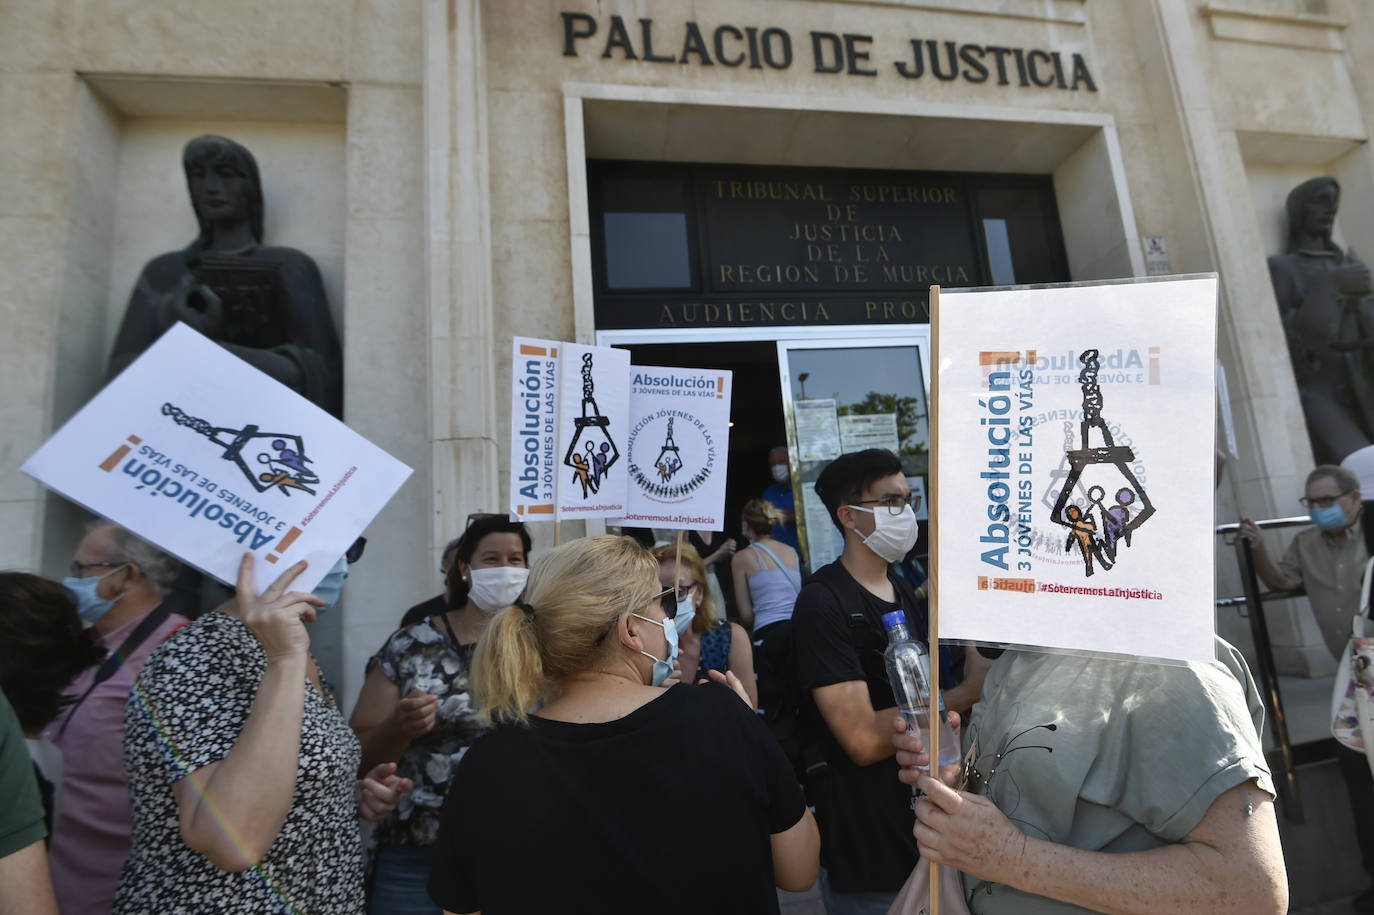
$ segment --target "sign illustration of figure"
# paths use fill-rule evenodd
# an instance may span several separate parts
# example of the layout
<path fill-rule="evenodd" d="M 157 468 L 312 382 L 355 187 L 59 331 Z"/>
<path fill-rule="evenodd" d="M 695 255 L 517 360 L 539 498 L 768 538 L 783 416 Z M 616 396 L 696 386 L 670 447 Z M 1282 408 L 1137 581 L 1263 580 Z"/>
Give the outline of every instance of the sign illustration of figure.
<path fill-rule="evenodd" d="M 670 416 L 668 420 L 666 436 L 656 463 L 661 482 L 667 483 L 683 465 L 680 456 L 680 452 L 673 439 L 673 431 L 674 417 Z"/>
<path fill-rule="evenodd" d="M 235 464 L 257 492 L 264 492 L 275 488 L 289 497 L 293 488 L 314 496 L 319 476 L 304 466 L 312 461 L 305 455 L 305 445 L 301 436 L 292 434 L 263 432 L 254 424 L 245 425 L 241 430 L 225 427 L 213 427 L 206 420 L 189 416 L 171 403 L 163 403 L 161 414 L 171 417 L 176 424 L 190 428 L 225 449 L 220 457 Z M 255 464 L 268 466 L 268 471 L 259 473 L 249 460 L 256 453 Z"/>
<path fill-rule="evenodd" d="M 1065 544 L 1066 550 L 1071 550 L 1076 540 L 1085 562 L 1086 576 L 1095 574 L 1092 560 L 1095 555 L 1103 569 L 1110 570 L 1113 564 L 1102 555 L 1102 542 L 1096 538 L 1096 526 L 1090 515 L 1085 515 L 1081 507 L 1071 503 L 1065 510 L 1065 515 L 1070 523 L 1071 533 Z"/>
<path fill-rule="evenodd" d="M 609 430 L 609 419 L 601 413 L 594 396 L 593 367 L 593 353 L 583 353 L 582 377 L 583 383 L 582 415 L 574 419 L 575 431 L 564 457 L 564 464 L 573 469 L 575 481 L 583 482 L 583 499 L 595 493 L 620 455 Z"/>
<path fill-rule="evenodd" d="M 1071 551 L 1077 543 L 1083 555 L 1086 577 L 1094 574 L 1093 555 L 1105 571 L 1117 564 L 1117 543 L 1124 542 L 1129 548 L 1132 533 L 1154 514 L 1155 508 L 1131 469 L 1136 457 L 1131 446 L 1116 445 L 1102 412 L 1104 401 L 1098 382 L 1099 350 L 1089 348 L 1080 355 L 1082 366 L 1079 377 L 1083 411 L 1080 425 L 1081 447 L 1065 452 L 1071 468 L 1051 514 L 1051 521 L 1069 528 L 1072 532 L 1065 545 L 1065 551 Z M 1088 485 L 1088 505 L 1070 504 L 1070 498 L 1074 490 L 1084 484 Z M 1115 493 L 1115 504 L 1108 508 L 1103 501 L 1108 488 Z M 1139 511 L 1132 518 L 1131 509 L 1138 495 L 1141 504 Z M 1094 429 L 1100 444 L 1093 444 Z"/>
<path fill-rule="evenodd" d="M 582 486 L 583 498 L 587 499 L 589 495 L 595 493 L 598 487 L 598 480 L 591 477 L 587 459 L 582 454 L 571 454 L 571 465 L 574 469 L 574 482 L 580 482 Z"/>

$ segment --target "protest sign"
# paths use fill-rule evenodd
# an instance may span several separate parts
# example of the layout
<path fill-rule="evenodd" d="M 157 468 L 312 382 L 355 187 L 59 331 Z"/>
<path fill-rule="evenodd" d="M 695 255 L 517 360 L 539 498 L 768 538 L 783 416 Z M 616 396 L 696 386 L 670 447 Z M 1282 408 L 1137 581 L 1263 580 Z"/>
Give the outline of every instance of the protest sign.
<path fill-rule="evenodd" d="M 510 473 L 510 512 L 513 520 L 553 520 L 561 455 L 558 442 L 558 353 L 562 343 L 516 336 L 513 341 L 512 363 Z"/>
<path fill-rule="evenodd" d="M 80 410 L 20 468 L 64 496 L 113 521 L 222 582 L 234 583 L 243 552 L 255 553 L 255 586 L 265 589 L 289 564 L 305 558 L 311 565 L 292 585 L 297 591 L 313 588 L 409 476 L 408 468 L 299 395 L 184 325 L 178 323 Z"/>
<path fill-rule="evenodd" d="M 626 439 L 629 485 L 627 506 L 622 524 L 662 528 L 719 530 L 725 527 L 724 510 L 730 415 L 731 371 L 635 366 L 631 368 L 629 403 L 629 431 Z"/>
<path fill-rule="evenodd" d="M 1212 512 L 1215 420 L 1216 277 L 939 294 L 934 325 L 937 416 L 935 551 L 941 637 L 1186 660 L 1207 660 L 1213 657 L 1214 605 Z"/>
<path fill-rule="evenodd" d="M 563 482 L 557 487 L 556 518 L 566 515 L 578 517 L 619 517 L 625 513 L 628 476 L 622 451 L 628 427 L 630 356 L 628 350 L 562 343 L 558 369 L 560 381 L 558 438 Z"/>

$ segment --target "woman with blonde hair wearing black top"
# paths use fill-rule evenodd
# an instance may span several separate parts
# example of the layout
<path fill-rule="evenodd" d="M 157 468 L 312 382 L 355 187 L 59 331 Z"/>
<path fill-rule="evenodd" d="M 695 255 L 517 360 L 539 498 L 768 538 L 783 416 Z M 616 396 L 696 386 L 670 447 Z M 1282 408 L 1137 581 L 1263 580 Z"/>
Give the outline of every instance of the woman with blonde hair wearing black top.
<path fill-rule="evenodd" d="M 657 564 L 649 552 L 627 538 L 597 537 L 573 541 L 546 554 L 533 565 L 523 599 L 498 613 L 478 643 L 472 676 L 475 695 L 496 726 L 474 744 L 460 764 L 446 800 L 430 883 L 431 898 L 448 912 L 493 914 L 565 911 L 620 913 L 777 913 L 775 886 L 800 892 L 812 885 L 818 871 L 819 835 L 787 760 L 748 704 L 737 677 L 716 672 L 708 685 L 659 687 L 671 672 L 676 647 L 675 598 L 660 588 Z M 681 869 L 655 849 L 671 836 L 673 847 L 712 849 L 712 865 L 699 879 L 683 881 Z"/>

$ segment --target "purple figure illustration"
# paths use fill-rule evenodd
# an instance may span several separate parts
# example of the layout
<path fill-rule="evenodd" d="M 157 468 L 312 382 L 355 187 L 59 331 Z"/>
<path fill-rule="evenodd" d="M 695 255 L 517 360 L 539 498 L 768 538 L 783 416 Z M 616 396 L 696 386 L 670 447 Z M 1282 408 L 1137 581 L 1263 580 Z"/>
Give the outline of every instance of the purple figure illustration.
<path fill-rule="evenodd" d="M 1105 548 L 1109 558 L 1115 559 L 1118 540 L 1122 540 L 1129 548 L 1131 537 L 1131 529 L 1128 525 L 1130 514 L 1130 506 L 1135 502 L 1135 492 L 1128 487 L 1122 487 L 1116 494 L 1116 504 L 1106 509 L 1104 517 Z"/>
<path fill-rule="evenodd" d="M 599 450 L 593 456 L 593 465 L 595 469 L 595 474 L 598 484 L 606 475 L 608 468 L 608 458 L 610 447 L 609 443 L 603 442 Z M 588 442 L 587 449 L 592 452 L 592 444 Z"/>
<path fill-rule="evenodd" d="M 302 474 L 307 471 L 305 464 L 309 462 L 303 455 L 289 448 L 287 442 L 282 439 L 274 439 L 271 444 L 273 449 L 278 452 L 277 462 Z"/>

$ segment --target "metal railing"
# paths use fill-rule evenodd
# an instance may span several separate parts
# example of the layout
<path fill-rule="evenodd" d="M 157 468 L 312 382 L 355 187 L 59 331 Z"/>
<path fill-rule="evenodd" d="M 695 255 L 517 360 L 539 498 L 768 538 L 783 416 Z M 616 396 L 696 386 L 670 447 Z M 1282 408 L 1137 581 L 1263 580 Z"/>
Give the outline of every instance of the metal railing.
<path fill-rule="evenodd" d="M 1243 589 L 1243 595 L 1216 599 L 1217 607 L 1245 607 L 1258 662 L 1257 669 L 1266 714 L 1273 730 L 1278 756 L 1278 770 L 1274 775 L 1285 818 L 1293 823 L 1304 823 L 1305 817 L 1293 759 L 1293 750 L 1289 735 L 1267 623 L 1263 610 L 1263 602 L 1304 596 L 1304 590 L 1278 592 L 1261 590 L 1250 542 L 1239 534 L 1240 523 L 1216 525 L 1214 532 L 1234 545 Z M 1312 523 L 1307 516 L 1263 520 L 1255 522 L 1262 531 L 1306 526 Z"/>

